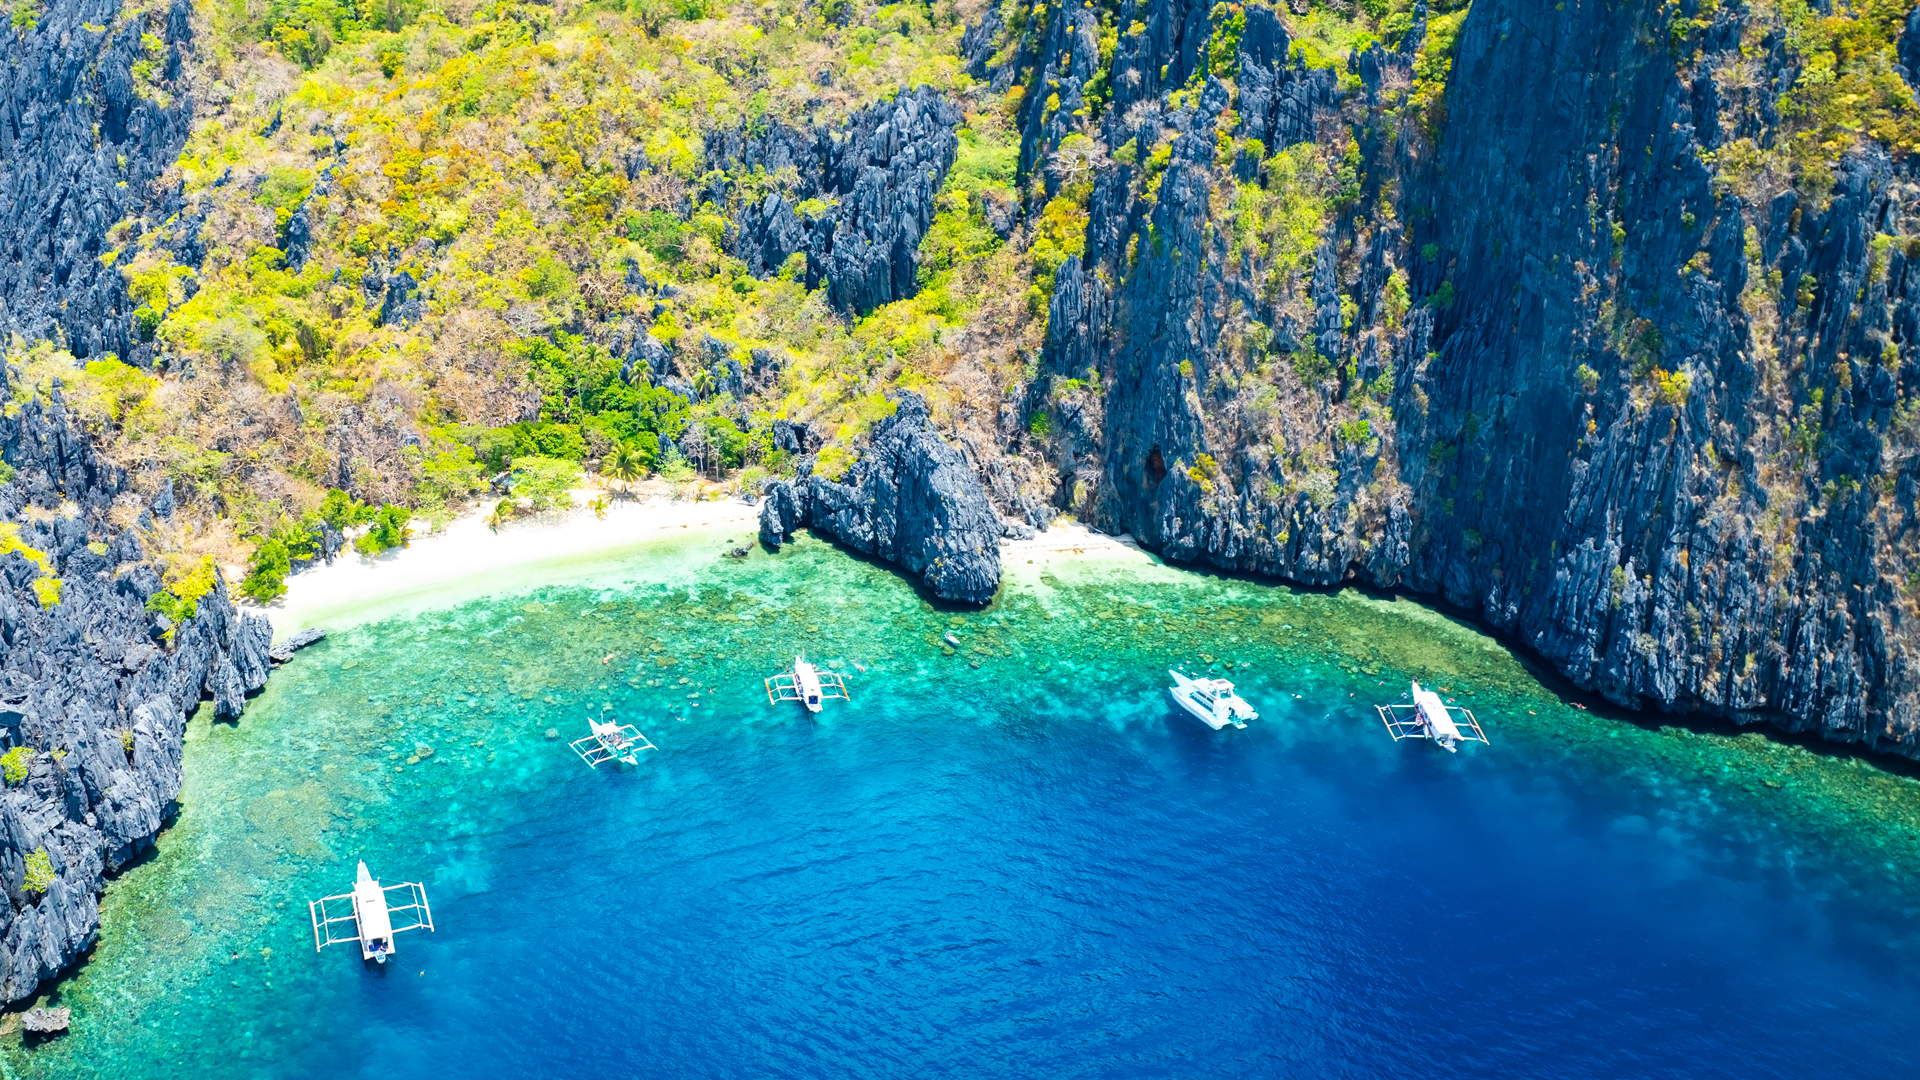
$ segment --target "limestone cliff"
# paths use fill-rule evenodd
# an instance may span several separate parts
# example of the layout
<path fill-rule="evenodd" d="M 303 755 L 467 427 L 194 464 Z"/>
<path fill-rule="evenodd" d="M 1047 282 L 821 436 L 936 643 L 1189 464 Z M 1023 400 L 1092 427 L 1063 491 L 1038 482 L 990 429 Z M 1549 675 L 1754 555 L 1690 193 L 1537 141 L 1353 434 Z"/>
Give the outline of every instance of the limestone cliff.
<path fill-rule="evenodd" d="M 95 358 L 110 352 L 135 363 L 152 355 L 130 327 L 133 307 L 124 281 L 107 256 L 140 234 L 142 222 L 155 223 L 179 210 L 178 189 L 158 183 L 186 142 L 191 120 L 185 64 L 192 41 L 190 0 L 124 13 L 118 0 L 62 0 L 58 3 L 14 5 L 15 13 L 37 13 L 29 23 L 16 16 L 11 30 L 0 34 L 0 222 L 0 333 L 60 341 L 78 358 Z M 134 223 L 130 231 L 110 238 L 108 231 L 126 219 Z"/>
<path fill-rule="evenodd" d="M 1920 331 L 1920 195 L 1911 170 L 1909 72 L 1819 45 L 1768 7 L 1557 4 L 1486 0 L 1442 17 L 1417 6 L 1395 41 L 1356 52 L 1342 70 L 1308 68 L 1280 10 L 1173 0 L 1127 0 L 1102 80 L 1099 13 L 1069 5 L 1004 36 L 1001 63 L 1029 86 L 1023 118 L 1032 212 L 1088 167 L 1086 249 L 1057 273 L 1044 360 L 1019 404 L 1050 416 L 1053 435 L 1034 447 L 1059 473 L 1055 502 L 1180 559 L 1324 586 L 1351 580 L 1434 596 L 1474 612 L 1615 703 L 1757 720 L 1920 757 L 1914 516 Z M 1075 108 L 1085 85 L 1112 98 Z"/>
<path fill-rule="evenodd" d="M 144 510 L 121 469 L 106 461 L 64 406 L 57 383 L 43 402 L 8 375 L 7 396 L 15 402 L 0 420 L 6 482 L 0 484 L 0 744 L 7 765 L 0 805 L 0 1002 L 18 1001 L 79 958 L 94 942 L 104 880 L 147 848 L 172 812 L 181 781 L 182 734 L 186 717 L 206 698 L 221 719 L 237 718 L 268 676 L 270 631 L 264 619 L 238 613 L 217 574 L 177 626 L 147 606 L 164 582 L 128 518 L 147 526 L 172 514 L 170 489 Z M 136 340 L 126 282 L 106 257 L 146 219 L 171 214 L 178 195 L 154 184 L 183 146 L 190 118 L 182 56 L 191 44 L 188 2 L 127 14 L 112 0 L 15 6 L 33 16 L 0 37 L 0 252 L 0 328 L 28 339 L 55 338 L 82 359 L 113 353 L 143 363 L 150 347 Z"/>
<path fill-rule="evenodd" d="M 708 154 L 719 175 L 792 176 L 785 190 L 770 191 L 740 207 L 732 236 L 734 251 L 757 276 L 775 273 L 794 254 L 804 255 L 807 287 L 826 287 L 831 304 L 843 311 L 861 313 L 914 293 L 918 248 L 934 217 L 934 198 L 955 158 L 960 113 L 939 91 L 923 86 L 859 111 L 838 129 L 796 130 L 776 122 L 757 135 L 738 131 L 717 133 Z M 724 203 L 728 192 L 712 191 Z"/>
<path fill-rule="evenodd" d="M 856 550 L 888 561 L 919 577 L 939 599 L 983 605 L 993 598 L 1000 581 L 999 542 L 1003 529 L 969 462 L 932 429 L 924 399 L 905 391 L 896 400 L 897 412 L 877 425 L 860 458 L 841 481 L 810 474 L 810 466 L 797 480 L 770 482 L 762 507 L 760 534 L 764 543 L 777 548 L 799 527 L 809 527 Z"/>
<path fill-rule="evenodd" d="M 235 720 L 268 677 L 270 629 L 263 618 L 238 613 L 218 578 L 190 617 L 173 626 L 146 604 L 163 586 L 135 531 L 114 528 L 108 512 L 131 495 L 119 470 L 101 459 L 84 434 L 72 427 L 57 396 L 49 407 L 29 400 L 15 416 L 0 418 L 0 448 L 14 475 L 0 490 L 0 528 L 8 539 L 0 567 L 0 733 L 9 766 L 0 801 L 0 981 L 0 1001 L 17 1001 L 79 957 L 93 943 L 105 878 L 147 848 L 171 813 L 181 782 L 182 735 L 186 717 L 204 699 L 211 699 L 216 717 Z M 44 858 L 53 876 L 29 889 L 29 859 Z M 170 512 L 165 497 L 142 520 Z"/>

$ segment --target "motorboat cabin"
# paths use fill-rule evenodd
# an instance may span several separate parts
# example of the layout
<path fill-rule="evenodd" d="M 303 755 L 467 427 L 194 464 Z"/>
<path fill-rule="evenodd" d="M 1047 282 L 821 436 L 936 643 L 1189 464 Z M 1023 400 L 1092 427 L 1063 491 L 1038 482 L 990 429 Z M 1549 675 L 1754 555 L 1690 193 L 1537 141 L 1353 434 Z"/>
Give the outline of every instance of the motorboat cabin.
<path fill-rule="evenodd" d="M 1255 719 L 1259 716 L 1247 702 L 1238 696 L 1233 683 L 1224 679 L 1194 678 L 1170 669 L 1169 673 L 1175 683 L 1168 691 L 1174 702 L 1186 711 L 1216 731 L 1226 727 L 1245 728 L 1245 721 Z"/>

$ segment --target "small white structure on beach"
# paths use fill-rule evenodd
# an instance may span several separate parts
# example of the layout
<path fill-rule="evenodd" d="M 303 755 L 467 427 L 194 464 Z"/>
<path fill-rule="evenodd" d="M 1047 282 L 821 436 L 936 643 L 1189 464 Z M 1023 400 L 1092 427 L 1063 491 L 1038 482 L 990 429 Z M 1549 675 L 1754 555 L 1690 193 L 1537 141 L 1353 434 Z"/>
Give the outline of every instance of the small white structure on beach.
<path fill-rule="evenodd" d="M 783 701 L 800 701 L 810 713 L 821 713 L 823 701 L 830 699 L 850 700 L 850 694 L 843 675 L 818 669 L 798 656 L 791 670 L 764 680 L 771 705 Z"/>
<path fill-rule="evenodd" d="M 363 859 L 358 865 L 358 875 L 352 892 L 309 902 L 317 951 L 329 945 L 358 941 L 364 959 L 384 964 L 394 951 L 394 937 L 397 933 L 424 928 L 431 932 L 434 928 L 423 886 L 418 883 L 403 883 L 384 887 L 372 877 Z M 403 903 L 391 903 L 387 894 L 399 890 Z M 335 937 L 335 931 L 349 926 L 351 933 Z M 396 918 L 406 924 L 397 926 Z"/>
<path fill-rule="evenodd" d="M 637 765 L 640 752 L 659 749 L 633 726 L 590 720 L 590 735 L 570 742 L 573 750 L 592 768 L 609 761 L 616 761 L 630 765 Z"/>
<path fill-rule="evenodd" d="M 1458 745 L 1465 741 L 1476 741 L 1490 745 L 1471 711 L 1463 707 L 1449 708 L 1437 693 L 1412 680 L 1409 700 L 1375 707 L 1395 742 L 1406 738 L 1427 738 L 1438 743 L 1450 752 L 1457 752 Z"/>
<path fill-rule="evenodd" d="M 1235 692 L 1234 683 L 1224 679 L 1193 678 L 1173 669 L 1168 671 L 1176 684 L 1167 691 L 1173 701 L 1189 713 L 1216 730 L 1229 726 L 1245 729 L 1245 721 L 1259 718 L 1257 712 Z"/>

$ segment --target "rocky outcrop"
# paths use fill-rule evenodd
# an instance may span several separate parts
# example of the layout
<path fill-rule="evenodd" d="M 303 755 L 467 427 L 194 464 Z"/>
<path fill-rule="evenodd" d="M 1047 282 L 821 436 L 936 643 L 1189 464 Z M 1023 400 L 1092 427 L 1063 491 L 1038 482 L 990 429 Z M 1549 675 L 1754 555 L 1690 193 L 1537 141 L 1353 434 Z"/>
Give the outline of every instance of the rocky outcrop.
<path fill-rule="evenodd" d="M 758 136 L 739 131 L 716 133 L 709 147 L 709 164 L 729 177 L 770 176 L 790 168 L 798 179 L 787 189 L 768 192 L 740 206 L 729 239 L 731 249 L 757 277 L 777 273 L 795 253 L 806 255 L 805 282 L 810 289 L 826 284 L 830 303 L 837 309 L 858 314 L 915 293 L 919 243 L 933 221 L 935 197 L 956 158 L 961 112 L 940 92 L 924 86 L 856 112 L 842 127 L 799 130 L 775 122 Z M 712 192 L 723 203 L 727 190 Z"/>
<path fill-rule="evenodd" d="M 1284 12 L 1249 3 L 1230 66 L 1213 67 L 1216 9 L 1197 0 L 1138 0 L 1123 6 L 1107 107 L 1076 116 L 1065 88 L 1092 77 L 1088 12 L 1060 8 L 1006 62 L 1031 77 L 1022 118 L 1024 170 L 1057 190 L 1048 155 L 1076 130 L 1122 156 L 1099 169 L 1087 196 L 1086 252 L 1058 270 L 1041 373 L 1008 413 L 1024 429 L 1032 409 L 1050 412 L 1060 505 L 1179 559 L 1319 585 L 1353 580 L 1435 596 L 1474 613 L 1620 705 L 1709 713 L 1920 756 L 1917 492 L 1920 486 L 1920 186 L 1908 158 L 1834 129 L 1845 153 L 1797 178 L 1762 163 L 1815 121 L 1777 107 L 1805 63 L 1756 10 L 1686 4 L 1684 24 L 1649 2 L 1599 8 L 1478 0 L 1432 41 L 1424 6 L 1398 42 L 1350 57 L 1347 88 L 1291 59 Z M 1058 82 L 1061 108 L 1035 105 Z"/>
<path fill-rule="evenodd" d="M 112 353 L 142 363 L 152 352 L 132 335 L 132 303 L 120 273 L 103 259 L 114 247 L 106 232 L 120 220 L 132 218 L 133 236 L 180 211 L 177 189 L 156 190 L 156 182 L 184 146 L 192 118 L 183 64 L 192 43 L 190 2 L 178 0 L 123 19 L 119 0 L 57 0 L 51 3 L 15 5 L 15 12 L 39 12 L 31 27 L 17 23 L 0 37 L 0 220 L 8 223 L 0 233 L 0 331 L 33 340 L 54 338 L 80 358 Z"/>
<path fill-rule="evenodd" d="M 804 472 L 797 480 L 770 482 L 761 507 L 761 541 L 777 549 L 797 528 L 808 527 L 856 550 L 896 564 L 916 575 L 942 600 L 985 605 L 997 591 L 1000 577 L 999 548 L 1002 527 L 967 460 L 932 429 L 925 401 L 909 391 L 896 398 L 897 411 L 874 428 L 869 442 L 843 482 Z"/>
<path fill-rule="evenodd" d="M 50 406 L 28 401 L 14 417 L 0 418 L 0 447 L 15 476 L 0 491 L 0 519 L 26 548 L 0 557 L 0 742 L 25 774 L 0 786 L 0 993 L 0 1001 L 17 1001 L 71 963 L 93 943 L 105 878 L 147 848 L 172 811 L 181 781 L 182 738 L 186 716 L 208 698 L 218 719 L 236 719 L 268 676 L 270 629 L 264 619 L 237 611 L 221 581 L 177 627 L 146 607 L 163 582 L 133 532 L 113 528 L 107 511 L 131 495 L 119 470 L 102 460 L 69 421 L 56 391 Z M 46 859 L 54 877 L 42 890 L 27 889 L 29 857 Z M 43 607 L 51 579 L 57 579 L 57 603 Z M 169 514 L 172 502 L 165 498 L 150 513 Z"/>
<path fill-rule="evenodd" d="M 317 643 L 325 638 L 325 631 L 318 628 L 306 628 L 291 635 L 279 643 L 272 645 L 268 652 L 270 660 L 277 665 L 290 662 L 297 651 Z"/>
<path fill-rule="evenodd" d="M 51 1036 L 63 1034 L 69 1030 L 71 1022 L 71 1009 L 64 1007 L 31 1009 L 22 1015 L 22 1029 L 29 1036 Z"/>

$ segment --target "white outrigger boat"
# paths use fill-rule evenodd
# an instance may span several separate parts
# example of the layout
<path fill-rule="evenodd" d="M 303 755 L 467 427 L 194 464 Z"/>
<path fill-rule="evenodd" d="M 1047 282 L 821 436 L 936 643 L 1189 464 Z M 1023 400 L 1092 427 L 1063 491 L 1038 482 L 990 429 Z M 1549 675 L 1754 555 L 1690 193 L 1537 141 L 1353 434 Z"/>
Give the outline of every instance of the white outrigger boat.
<path fill-rule="evenodd" d="M 1236 694 L 1233 682 L 1223 679 L 1192 678 L 1178 671 L 1168 670 L 1176 684 L 1167 691 L 1176 704 L 1215 730 L 1220 730 L 1230 725 L 1236 728 L 1245 728 L 1245 721 L 1259 718 L 1257 712 L 1244 700 Z"/>
<path fill-rule="evenodd" d="M 422 928 L 432 932 L 434 928 L 423 886 L 418 883 L 403 883 L 384 887 L 372 877 L 363 859 L 358 865 L 357 878 L 352 892 L 309 902 L 317 951 L 329 945 L 354 942 L 360 943 L 363 959 L 384 964 L 394 951 L 394 934 Z M 386 894 L 402 889 L 406 903 L 391 904 Z M 336 937 L 333 930 L 351 924 L 352 933 Z M 395 925 L 395 916 L 411 920 L 405 925 Z"/>
<path fill-rule="evenodd" d="M 1471 711 L 1458 705 L 1450 709 L 1437 693 L 1412 680 L 1409 700 L 1375 708 L 1395 741 L 1407 738 L 1427 738 L 1438 743 L 1450 752 L 1456 752 L 1460 742 L 1475 741 L 1490 745 Z"/>
<path fill-rule="evenodd" d="M 590 735 L 570 742 L 573 750 L 592 768 L 609 761 L 615 761 L 636 766 L 640 752 L 659 749 L 633 726 L 590 720 Z"/>
<path fill-rule="evenodd" d="M 798 656 L 791 670 L 769 678 L 765 682 L 770 704 L 786 701 L 800 701 L 810 713 L 821 713 L 824 700 L 837 699 L 850 701 L 850 695 L 843 675 L 818 669 Z"/>

